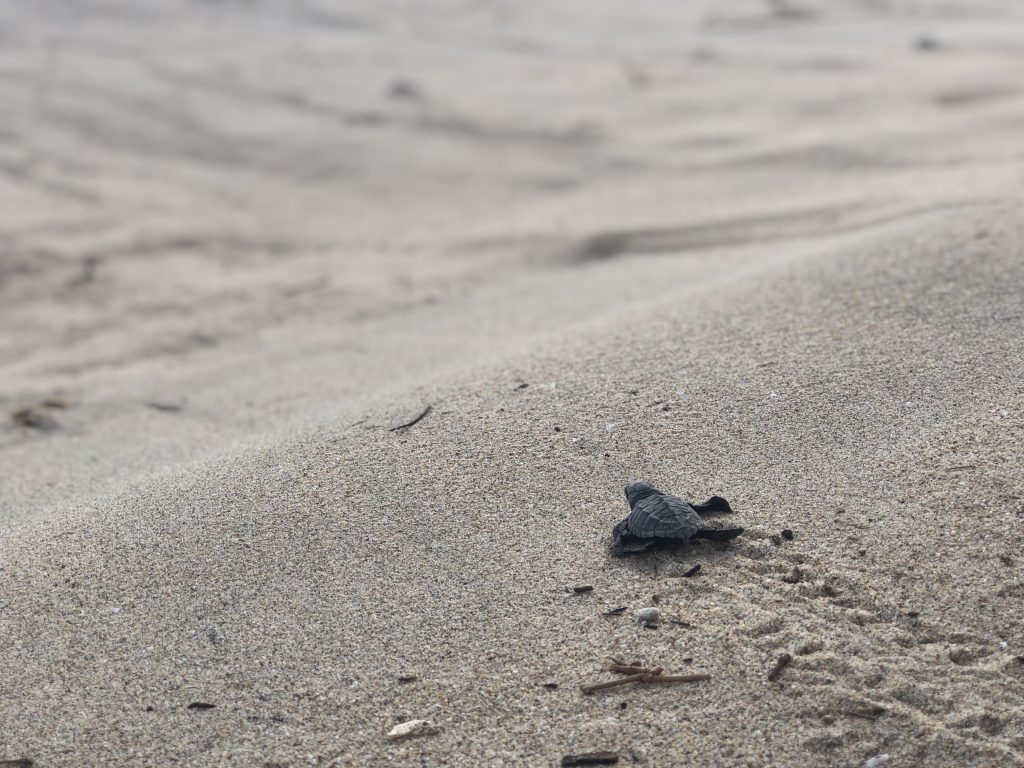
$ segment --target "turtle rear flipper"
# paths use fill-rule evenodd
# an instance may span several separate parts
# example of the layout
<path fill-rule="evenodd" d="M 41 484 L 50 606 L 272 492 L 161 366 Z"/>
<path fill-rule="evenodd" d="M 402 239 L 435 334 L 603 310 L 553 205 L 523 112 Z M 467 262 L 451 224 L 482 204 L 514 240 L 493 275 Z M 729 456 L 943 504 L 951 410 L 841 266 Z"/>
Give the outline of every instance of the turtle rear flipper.
<path fill-rule="evenodd" d="M 636 554 L 646 552 L 651 548 L 652 544 L 650 540 L 640 538 L 629 533 L 628 526 L 628 520 L 623 520 L 613 528 L 613 556 L 619 557 L 628 554 Z"/>
<path fill-rule="evenodd" d="M 614 541 L 612 553 L 616 557 L 620 557 L 626 555 L 640 554 L 648 552 L 655 547 L 656 543 L 654 540 L 646 540 L 628 536 Z"/>
<path fill-rule="evenodd" d="M 692 535 L 692 539 L 705 539 L 718 542 L 722 542 L 731 540 L 743 533 L 744 528 L 702 528 Z"/>

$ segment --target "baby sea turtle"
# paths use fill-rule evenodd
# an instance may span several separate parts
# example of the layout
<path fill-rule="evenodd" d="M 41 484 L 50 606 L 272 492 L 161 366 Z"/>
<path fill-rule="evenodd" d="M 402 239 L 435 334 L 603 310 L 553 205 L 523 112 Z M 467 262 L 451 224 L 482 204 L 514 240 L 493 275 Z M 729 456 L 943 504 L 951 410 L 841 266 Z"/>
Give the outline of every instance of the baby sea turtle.
<path fill-rule="evenodd" d="M 625 492 L 631 511 L 628 517 L 616 525 L 613 531 L 613 556 L 646 552 L 657 546 L 672 546 L 682 544 L 694 539 L 708 539 L 714 541 L 728 541 L 743 533 L 743 528 L 709 528 L 700 515 L 712 513 L 731 513 L 732 509 L 724 498 L 713 496 L 705 503 L 692 505 L 677 497 L 666 494 L 646 483 L 633 483 L 625 487 Z"/>

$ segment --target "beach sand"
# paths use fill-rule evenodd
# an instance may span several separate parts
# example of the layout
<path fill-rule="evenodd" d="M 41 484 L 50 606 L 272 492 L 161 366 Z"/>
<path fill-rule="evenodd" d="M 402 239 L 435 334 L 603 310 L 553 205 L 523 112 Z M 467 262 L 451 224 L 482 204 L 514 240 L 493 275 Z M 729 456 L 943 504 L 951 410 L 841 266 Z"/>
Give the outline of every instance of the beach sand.
<path fill-rule="evenodd" d="M 31 759 L 36 766 L 547 766 L 569 754 L 612 750 L 623 765 L 856 766 L 885 753 L 891 766 L 1024 766 L 1024 104 L 1024 10 L 1011 3 L 583 3 L 395 3 L 53 2 L 0 5 L 0 760 Z M 728 497 L 742 537 L 622 560 L 610 557 L 610 528 L 628 513 L 622 486 L 639 479 L 689 499 Z M 609 656 L 711 678 L 697 683 L 628 685 L 583 696 L 579 685 L 609 679 Z M 395 724 L 424 718 L 435 730 L 404 741 L 385 738 Z M 655 605 L 664 619 L 656 630 L 639 627 L 633 613 Z M 792 661 L 768 680 L 783 653 Z"/>

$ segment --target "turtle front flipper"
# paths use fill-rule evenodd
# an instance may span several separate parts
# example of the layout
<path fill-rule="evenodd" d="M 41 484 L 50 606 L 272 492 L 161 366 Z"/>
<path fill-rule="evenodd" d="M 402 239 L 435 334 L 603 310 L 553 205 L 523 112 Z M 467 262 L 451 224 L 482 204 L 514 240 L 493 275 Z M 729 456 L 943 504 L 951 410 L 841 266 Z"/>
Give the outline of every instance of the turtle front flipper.
<path fill-rule="evenodd" d="M 692 539 L 705 539 L 718 542 L 722 542 L 731 540 L 737 537 L 744 532 L 744 528 L 703 528 L 699 530 L 692 535 Z"/>

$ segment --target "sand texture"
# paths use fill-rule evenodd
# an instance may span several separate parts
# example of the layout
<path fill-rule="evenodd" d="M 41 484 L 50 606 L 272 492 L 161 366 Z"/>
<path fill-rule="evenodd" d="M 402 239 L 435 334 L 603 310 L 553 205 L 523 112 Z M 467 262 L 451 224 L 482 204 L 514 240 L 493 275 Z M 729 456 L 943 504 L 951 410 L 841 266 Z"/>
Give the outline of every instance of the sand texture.
<path fill-rule="evenodd" d="M 1024 766 L 1024 7 L 1014 2 L 629 2 L 625 0 L 506 2 L 11 0 L 0 3 L 0 758 L 40 766 L 556 766 L 564 754 L 611 750 L 623 766 L 858 766 L 884 753 L 890 766 Z M 611 527 L 628 513 L 622 486 L 640 479 L 692 500 L 726 496 L 742 537 L 622 560 L 610 557 Z M 613 678 L 609 656 L 711 678 L 693 683 L 640 683 L 582 695 L 579 685 Z M 657 606 L 659 627 L 639 627 L 633 613 Z M 422 719 L 407 738 L 387 738 L 396 725 Z"/>

